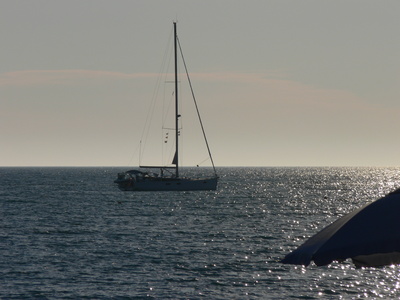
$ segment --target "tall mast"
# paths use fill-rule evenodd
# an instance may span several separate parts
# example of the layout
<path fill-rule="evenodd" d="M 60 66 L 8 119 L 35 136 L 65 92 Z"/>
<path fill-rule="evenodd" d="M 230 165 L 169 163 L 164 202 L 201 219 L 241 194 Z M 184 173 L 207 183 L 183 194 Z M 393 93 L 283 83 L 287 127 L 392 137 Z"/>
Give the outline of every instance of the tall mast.
<path fill-rule="evenodd" d="M 174 22 L 174 45 L 175 67 L 175 134 L 176 150 L 174 159 L 175 165 L 175 172 L 177 179 L 179 176 L 179 163 L 178 148 L 179 126 L 178 98 L 178 76 L 177 55 L 177 29 L 176 22 Z"/>

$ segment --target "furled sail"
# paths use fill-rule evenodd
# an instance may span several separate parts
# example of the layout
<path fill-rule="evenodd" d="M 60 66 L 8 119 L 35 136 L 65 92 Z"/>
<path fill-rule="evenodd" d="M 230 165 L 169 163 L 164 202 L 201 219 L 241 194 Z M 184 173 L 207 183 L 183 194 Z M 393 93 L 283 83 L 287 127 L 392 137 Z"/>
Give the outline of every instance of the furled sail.
<path fill-rule="evenodd" d="M 176 165 L 178 161 L 177 155 L 176 151 L 173 159 L 172 162 L 172 164 Z"/>

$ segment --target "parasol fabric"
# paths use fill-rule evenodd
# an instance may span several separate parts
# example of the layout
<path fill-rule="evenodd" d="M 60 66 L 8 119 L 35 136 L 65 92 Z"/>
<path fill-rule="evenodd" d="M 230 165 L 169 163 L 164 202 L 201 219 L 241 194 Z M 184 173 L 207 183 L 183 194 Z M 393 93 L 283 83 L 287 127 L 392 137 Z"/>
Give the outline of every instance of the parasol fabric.
<path fill-rule="evenodd" d="M 326 265 L 336 260 L 341 261 L 350 258 L 357 267 L 368 266 L 370 267 L 387 265 L 400 263 L 400 188 L 390 194 L 344 216 L 328 226 L 318 233 L 310 238 L 305 243 L 289 254 L 281 262 L 286 264 L 309 265 L 312 260 L 318 266 Z"/>

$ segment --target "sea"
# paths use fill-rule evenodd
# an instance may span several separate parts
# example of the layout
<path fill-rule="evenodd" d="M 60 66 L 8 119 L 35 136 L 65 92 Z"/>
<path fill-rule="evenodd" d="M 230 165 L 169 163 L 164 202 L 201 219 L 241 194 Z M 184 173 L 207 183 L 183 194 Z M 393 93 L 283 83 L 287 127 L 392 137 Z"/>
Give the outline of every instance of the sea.
<path fill-rule="evenodd" d="M 0 299 L 383 299 L 400 297 L 400 266 L 390 266 L 375 268 L 355 268 L 350 260 L 321 267 L 312 264 L 307 267 L 281 264 L 280 260 L 314 234 L 343 215 L 400 187 L 400 168 L 298 167 L 254 167 L 216 168 L 220 178 L 218 191 L 164 192 L 122 192 L 113 182 L 118 172 L 127 168 L 98 167 L 94 168 L 52 167 L 8 168 L 2 167 L 0 174 Z M 193 176 L 204 171 L 188 168 L 181 172 Z"/>

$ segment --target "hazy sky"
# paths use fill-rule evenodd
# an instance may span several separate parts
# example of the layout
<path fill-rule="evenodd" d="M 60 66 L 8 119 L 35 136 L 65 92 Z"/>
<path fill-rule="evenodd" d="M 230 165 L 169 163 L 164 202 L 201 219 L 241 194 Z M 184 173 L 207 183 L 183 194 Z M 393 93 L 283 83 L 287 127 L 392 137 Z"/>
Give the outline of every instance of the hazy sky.
<path fill-rule="evenodd" d="M 178 30 L 216 166 L 400 166 L 400 38 L 400 1 L 352 0 L 262 0 L 258 1 L 214 0 L 189 1 L 77 0 L 0 0 L 0 166 L 122 166 L 138 164 L 134 154 L 142 134 L 143 127 L 174 20 L 178 20 Z M 191 161 L 190 138 L 184 153 L 187 166 L 199 163 Z"/>

